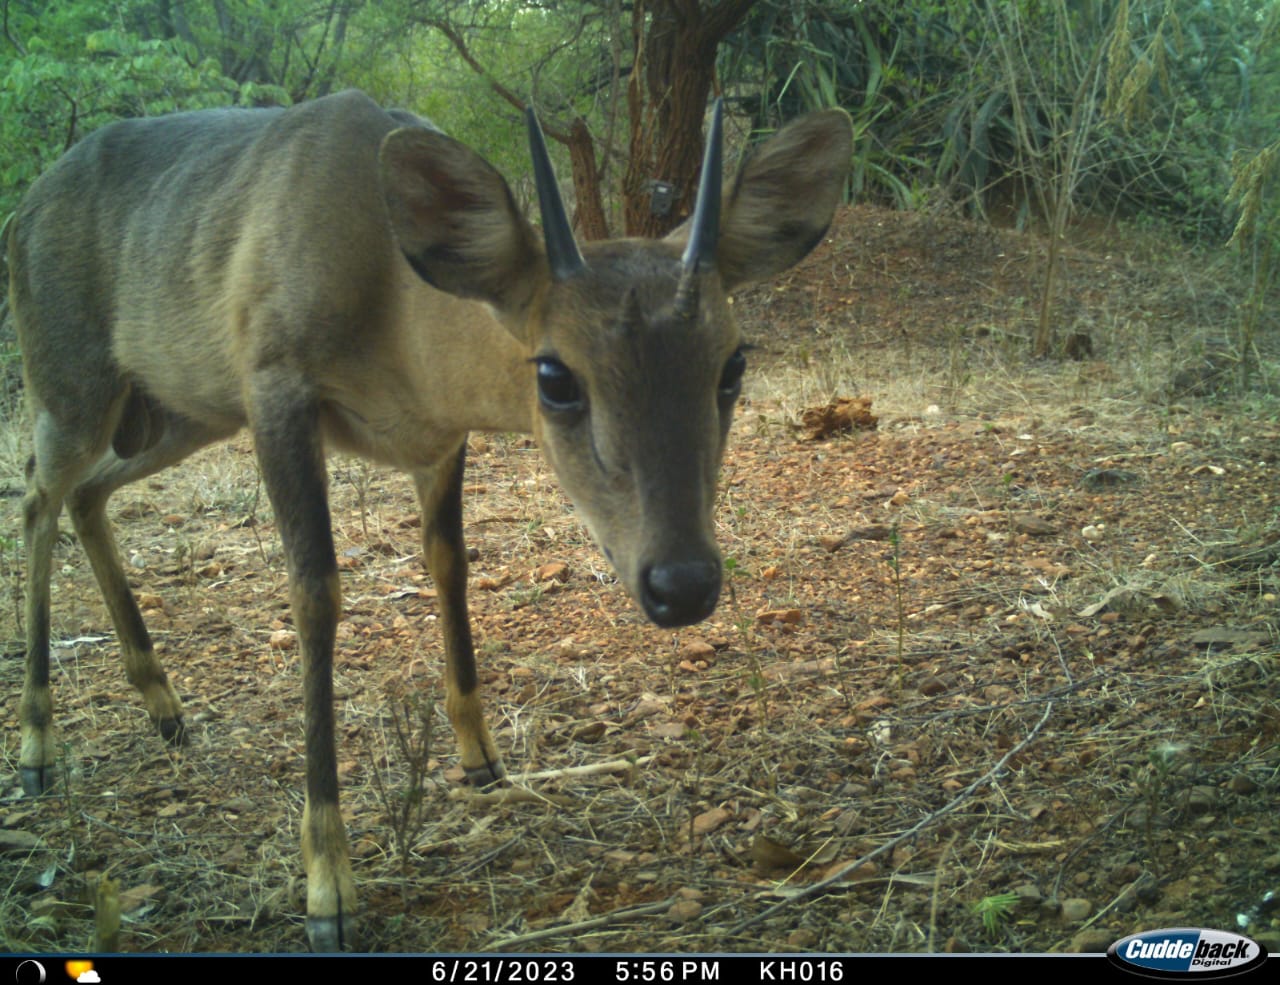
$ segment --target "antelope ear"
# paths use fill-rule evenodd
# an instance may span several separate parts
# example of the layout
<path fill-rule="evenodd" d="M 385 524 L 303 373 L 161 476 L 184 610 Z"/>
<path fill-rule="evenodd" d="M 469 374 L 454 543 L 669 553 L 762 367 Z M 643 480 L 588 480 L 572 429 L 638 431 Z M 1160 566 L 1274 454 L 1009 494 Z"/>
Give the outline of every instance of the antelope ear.
<path fill-rule="evenodd" d="M 532 294 L 539 278 L 545 276 L 545 262 L 533 229 L 520 212 L 504 179 L 489 163 L 465 145 L 445 135 L 419 127 L 406 127 L 389 133 L 379 151 L 380 179 L 393 233 L 409 263 L 425 282 L 456 296 L 488 302 L 504 313 L 519 309 Z"/>
<path fill-rule="evenodd" d="M 727 290 L 776 275 L 794 265 L 811 251 L 826 233 L 843 192 L 852 157 L 852 123 L 848 114 L 836 108 L 808 114 L 783 128 L 748 159 L 740 171 L 726 200 L 716 256 L 717 266 Z M 671 240 L 688 236 L 687 227 L 670 234 Z"/>

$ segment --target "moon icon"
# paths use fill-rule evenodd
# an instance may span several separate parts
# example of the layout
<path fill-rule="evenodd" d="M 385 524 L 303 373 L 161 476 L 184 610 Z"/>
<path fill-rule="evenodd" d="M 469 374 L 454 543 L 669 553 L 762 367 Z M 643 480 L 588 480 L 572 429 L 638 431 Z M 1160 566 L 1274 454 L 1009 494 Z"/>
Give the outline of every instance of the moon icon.
<path fill-rule="evenodd" d="M 16 985 L 40 985 L 46 981 L 46 972 L 44 967 L 39 961 L 28 959 L 19 963 L 15 970 L 15 979 Z"/>

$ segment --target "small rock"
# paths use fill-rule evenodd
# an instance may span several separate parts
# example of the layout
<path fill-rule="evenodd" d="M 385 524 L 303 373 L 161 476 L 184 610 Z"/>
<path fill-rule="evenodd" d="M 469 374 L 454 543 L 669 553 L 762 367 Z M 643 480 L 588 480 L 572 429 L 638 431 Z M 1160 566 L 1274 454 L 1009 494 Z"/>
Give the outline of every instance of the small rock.
<path fill-rule="evenodd" d="M 1024 513 L 1014 515 L 1011 521 L 1011 527 L 1016 533 L 1039 537 L 1052 535 L 1057 532 L 1057 527 L 1049 521 L 1035 514 Z"/>
<path fill-rule="evenodd" d="M 539 582 L 555 582 L 562 583 L 567 582 L 570 572 L 568 565 L 562 562 L 551 562 L 540 566 L 535 573 L 535 580 Z"/>
<path fill-rule="evenodd" d="M 704 640 L 696 639 L 687 642 L 680 648 L 680 656 L 685 659 L 694 661 L 698 660 L 709 661 L 715 657 L 715 648 Z"/>
<path fill-rule="evenodd" d="M 1113 934 L 1098 928 L 1089 928 L 1073 937 L 1066 950 L 1071 953 L 1105 953 L 1116 938 Z"/>
<path fill-rule="evenodd" d="M 40 844 L 37 836 L 27 831 L 19 830 L 2 830 L 0 834 L 0 855 L 10 855 L 15 854 L 28 855 Z"/>
<path fill-rule="evenodd" d="M 607 723 L 600 721 L 588 723 L 574 730 L 572 734 L 572 739 L 579 742 L 590 743 L 596 742 L 603 738 L 607 730 Z"/>
<path fill-rule="evenodd" d="M 792 947 L 800 951 L 813 951 L 818 943 L 818 936 L 816 932 L 808 928 L 797 928 L 787 937 L 787 943 Z"/>
<path fill-rule="evenodd" d="M 149 904 L 161 901 L 166 897 L 166 891 L 162 886 L 151 884 L 143 884 L 120 891 L 119 896 L 120 907 L 123 912 L 129 913 L 140 909 Z"/>
<path fill-rule="evenodd" d="M 269 646 L 275 650 L 289 650 L 294 649 L 297 645 L 297 634 L 291 630 L 281 629 L 271 633 L 269 640 Z"/>
<path fill-rule="evenodd" d="M 1246 795 L 1254 793 L 1258 789 L 1258 785 L 1249 775 L 1242 773 L 1238 773 L 1233 775 L 1228 784 L 1228 789 L 1233 793 L 1240 795 Z"/>
<path fill-rule="evenodd" d="M 1201 814 L 1209 812 L 1214 808 L 1217 797 L 1217 791 L 1214 787 L 1203 785 L 1196 785 L 1184 794 L 1183 805 L 1191 813 Z"/>
<path fill-rule="evenodd" d="M 1251 933 L 1251 937 L 1259 944 L 1266 948 L 1270 956 L 1280 952 L 1280 931 L 1267 929 L 1264 929 L 1260 931 Z"/>
<path fill-rule="evenodd" d="M 1061 915 L 1065 922 L 1076 923 L 1088 918 L 1092 914 L 1093 907 L 1089 900 L 1081 898 L 1071 898 L 1061 901 Z"/>
<path fill-rule="evenodd" d="M 1128 885 L 1124 887 L 1114 901 L 1113 905 L 1116 912 L 1127 913 L 1136 909 L 1139 904 L 1150 903 L 1159 896 L 1159 884 L 1155 877 L 1149 872 L 1144 872 Z"/>
<path fill-rule="evenodd" d="M 803 622 L 804 615 L 800 609 L 781 609 L 777 610 L 763 609 L 756 613 L 757 622 L 764 624 L 780 623 L 786 625 L 797 625 Z"/>
<path fill-rule="evenodd" d="M 732 812 L 726 808 L 719 807 L 703 812 L 695 817 L 692 824 L 693 834 L 698 836 L 708 834 L 721 826 L 733 816 Z"/>
<path fill-rule="evenodd" d="M 573 637 L 567 637 L 556 643 L 556 652 L 559 658 L 568 661 L 585 661 L 599 657 L 602 653 L 602 649 L 594 643 L 581 643 Z"/>
<path fill-rule="evenodd" d="M 666 913 L 667 919 L 674 923 L 681 924 L 690 922 L 699 918 L 703 910 L 703 904 L 696 900 L 682 899 L 673 904 Z"/>
<path fill-rule="evenodd" d="M 1087 490 L 1093 492 L 1130 484 L 1137 482 L 1139 477 L 1136 473 L 1119 469 L 1109 468 L 1107 469 L 1089 469 L 1081 479 L 1080 484 Z"/>
<path fill-rule="evenodd" d="M 783 869 L 788 870 L 798 869 L 804 862 L 804 858 L 781 843 L 763 834 L 756 834 L 751 843 L 751 856 L 757 869 L 764 872 Z"/>

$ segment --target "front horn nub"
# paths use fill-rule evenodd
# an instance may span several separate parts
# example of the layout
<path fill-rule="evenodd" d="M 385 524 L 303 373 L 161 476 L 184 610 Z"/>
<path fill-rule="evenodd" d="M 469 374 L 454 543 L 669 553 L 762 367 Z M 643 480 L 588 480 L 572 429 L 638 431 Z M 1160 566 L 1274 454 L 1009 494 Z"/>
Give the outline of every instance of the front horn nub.
<path fill-rule="evenodd" d="M 683 272 L 676 299 L 676 310 L 687 316 L 695 316 L 698 304 L 697 275 L 714 264 L 720 226 L 722 183 L 723 138 L 723 98 L 717 98 L 714 104 L 708 133 L 695 209 L 690 225 L 690 234 L 682 258 Z"/>
<path fill-rule="evenodd" d="M 526 110 L 526 116 L 534 176 L 538 197 L 547 256 L 553 278 L 561 282 L 585 268 L 585 262 L 577 246 L 548 153 L 542 129 L 531 105 Z"/>

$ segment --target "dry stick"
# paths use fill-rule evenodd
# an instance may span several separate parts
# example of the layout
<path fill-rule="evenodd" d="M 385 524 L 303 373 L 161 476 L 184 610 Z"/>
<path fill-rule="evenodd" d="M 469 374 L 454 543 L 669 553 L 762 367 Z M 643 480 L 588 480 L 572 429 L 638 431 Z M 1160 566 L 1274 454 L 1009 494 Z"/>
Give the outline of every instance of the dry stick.
<path fill-rule="evenodd" d="M 930 814 L 909 829 L 863 856 L 843 866 L 834 873 L 812 885 L 785 891 L 785 898 L 756 915 L 748 918 L 731 928 L 727 933 L 734 935 L 763 920 L 790 903 L 811 896 L 843 879 L 851 872 L 891 850 L 957 809 L 982 787 L 999 777 L 1012 757 L 1019 753 L 1033 741 L 1050 717 L 1053 705 L 1051 700 L 1046 706 L 1042 717 L 1024 739 L 1008 751 L 987 773 L 975 780 L 944 807 Z"/>
<path fill-rule="evenodd" d="M 565 795 L 545 794 L 515 785 L 530 781 L 579 777 L 602 773 L 621 772 L 647 764 L 655 758 L 651 755 L 631 760 L 616 760 L 586 765 L 548 770 L 511 777 L 512 785 L 486 792 L 475 792 L 468 788 L 462 788 L 449 792 L 450 799 L 464 800 L 475 806 L 491 806 L 523 802 L 546 802 L 563 805 L 573 803 L 572 798 Z"/>
<path fill-rule="evenodd" d="M 521 782 L 538 780 L 577 777 L 609 772 L 622 772 L 635 767 L 646 765 L 653 760 L 654 756 L 650 755 L 631 759 L 615 760 L 579 766 L 547 770 L 541 772 L 520 774 L 516 779 Z"/>
<path fill-rule="evenodd" d="M 491 944 L 491 949 L 497 950 L 507 949 L 515 945 L 521 945 L 551 937 L 570 935 L 616 922 L 620 922 L 667 910 L 678 900 L 673 896 L 665 900 L 628 909 L 616 911 L 583 921 L 552 926 L 526 934 L 513 936 Z"/>

